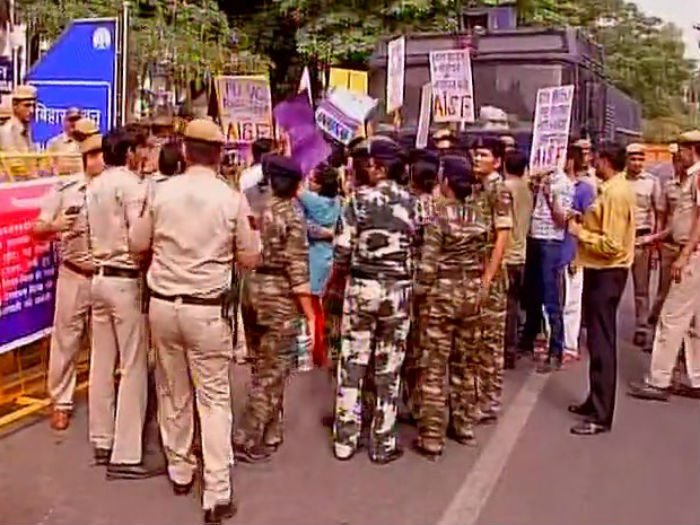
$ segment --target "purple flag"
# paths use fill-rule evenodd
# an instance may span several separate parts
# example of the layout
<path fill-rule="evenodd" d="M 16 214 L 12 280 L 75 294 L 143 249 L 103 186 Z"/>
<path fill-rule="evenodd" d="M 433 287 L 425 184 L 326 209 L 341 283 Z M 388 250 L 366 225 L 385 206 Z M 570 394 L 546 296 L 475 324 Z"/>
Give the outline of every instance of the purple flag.
<path fill-rule="evenodd" d="M 331 155 L 331 148 L 315 125 L 314 113 L 306 93 L 302 92 L 294 97 L 277 105 L 273 111 L 276 122 L 289 136 L 292 157 L 300 166 L 305 176 Z"/>

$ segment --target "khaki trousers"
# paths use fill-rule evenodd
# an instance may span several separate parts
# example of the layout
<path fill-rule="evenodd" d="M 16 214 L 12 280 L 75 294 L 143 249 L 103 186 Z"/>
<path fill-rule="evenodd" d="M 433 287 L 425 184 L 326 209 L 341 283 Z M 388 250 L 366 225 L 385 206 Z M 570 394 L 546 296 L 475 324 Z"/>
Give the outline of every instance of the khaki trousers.
<path fill-rule="evenodd" d="M 670 388 L 674 369 L 682 343 L 685 342 L 686 366 L 690 383 L 695 388 L 700 388 L 700 327 L 697 321 L 700 317 L 700 253 L 696 252 L 691 257 L 684 271 L 680 283 L 672 282 L 667 296 L 662 308 L 656 331 L 652 354 L 649 384 L 659 388 Z"/>
<path fill-rule="evenodd" d="M 221 306 L 186 305 L 152 298 L 149 313 L 152 340 L 156 351 L 156 375 L 161 433 L 168 463 L 169 478 L 175 483 L 188 484 L 193 478 L 197 463 L 192 452 L 194 425 L 193 401 L 195 396 L 201 425 L 204 478 L 203 508 L 209 510 L 217 504 L 228 502 L 231 498 L 230 468 L 233 462 L 233 453 L 231 441 L 232 413 L 230 390 L 230 368 L 233 355 L 232 337 L 230 324 L 221 318 Z"/>
<path fill-rule="evenodd" d="M 91 444 L 97 448 L 112 449 L 111 464 L 139 464 L 142 459 L 142 432 L 147 402 L 147 345 L 144 317 L 140 310 L 140 291 L 139 280 L 96 275 L 92 281 L 93 316 L 92 321 L 93 325 L 89 395 L 89 431 Z M 114 376 L 118 359 L 120 378 L 115 408 L 115 383 Z"/>
<path fill-rule="evenodd" d="M 632 273 L 634 288 L 636 331 L 646 333 L 648 329 L 649 315 L 650 294 L 649 285 L 650 281 L 651 251 L 648 247 L 636 247 L 632 269 Z"/>
<path fill-rule="evenodd" d="M 73 399 L 76 382 L 76 371 L 75 362 L 85 333 L 88 327 L 91 302 L 91 278 L 80 275 L 62 266 L 59 269 L 56 293 L 56 299 L 53 330 L 51 340 L 47 385 L 54 408 L 71 410 L 73 406 Z"/>

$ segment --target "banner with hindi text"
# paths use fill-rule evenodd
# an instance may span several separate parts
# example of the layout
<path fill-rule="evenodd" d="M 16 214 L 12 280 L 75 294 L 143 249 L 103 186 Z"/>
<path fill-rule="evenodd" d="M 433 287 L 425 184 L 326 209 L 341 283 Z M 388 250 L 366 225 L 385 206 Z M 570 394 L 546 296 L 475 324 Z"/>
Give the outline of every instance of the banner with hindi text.
<path fill-rule="evenodd" d="M 530 171 L 535 172 L 557 169 L 563 170 L 565 166 L 572 114 L 574 89 L 572 85 L 540 89 L 537 94 L 530 162 Z"/>
<path fill-rule="evenodd" d="M 468 49 L 454 49 L 456 50 L 430 51 L 430 75 L 432 91 L 432 109 L 433 121 L 437 123 L 466 122 L 475 122 L 474 91 L 470 53 Z"/>

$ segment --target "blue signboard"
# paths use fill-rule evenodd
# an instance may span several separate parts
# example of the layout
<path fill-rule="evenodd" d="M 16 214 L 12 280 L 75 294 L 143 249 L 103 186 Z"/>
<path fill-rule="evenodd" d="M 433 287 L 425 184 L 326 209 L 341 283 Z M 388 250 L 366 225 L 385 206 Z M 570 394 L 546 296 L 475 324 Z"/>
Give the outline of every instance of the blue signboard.
<path fill-rule="evenodd" d="M 85 116 L 95 121 L 104 135 L 115 123 L 115 116 L 117 84 L 117 19 L 75 20 L 27 75 L 27 83 L 36 87 L 38 92 L 37 108 L 32 132 L 34 141 L 43 148 L 48 140 L 62 132 L 63 118 L 67 109 L 74 106 L 79 107 Z"/>

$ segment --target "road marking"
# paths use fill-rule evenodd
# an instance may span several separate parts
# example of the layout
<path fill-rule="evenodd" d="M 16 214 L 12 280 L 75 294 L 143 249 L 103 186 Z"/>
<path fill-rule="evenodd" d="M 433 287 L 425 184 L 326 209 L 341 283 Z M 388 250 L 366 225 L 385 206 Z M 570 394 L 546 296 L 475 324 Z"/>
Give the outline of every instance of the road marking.
<path fill-rule="evenodd" d="M 527 379 L 515 398 L 499 422 L 492 437 L 470 470 L 462 484 L 438 522 L 438 525 L 475 525 L 483 509 L 486 505 L 514 449 L 520 435 L 549 379 L 549 375 L 532 373 Z"/>

